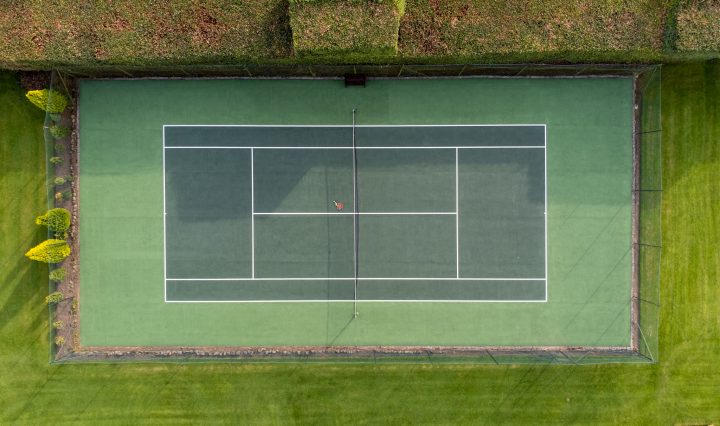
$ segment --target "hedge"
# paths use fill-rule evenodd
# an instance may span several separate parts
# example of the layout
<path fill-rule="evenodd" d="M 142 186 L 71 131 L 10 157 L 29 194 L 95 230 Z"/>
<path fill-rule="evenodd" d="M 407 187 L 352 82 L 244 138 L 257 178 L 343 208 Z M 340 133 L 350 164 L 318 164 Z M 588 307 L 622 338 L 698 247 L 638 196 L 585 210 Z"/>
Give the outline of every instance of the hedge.
<path fill-rule="evenodd" d="M 4 35 L 0 48 L 0 62 L 33 64 L 40 66 L 67 64 L 88 66 L 102 63 L 133 64 L 228 62 L 285 56 L 289 53 L 289 31 L 286 0 L 195 0 L 149 1 L 126 0 L 81 2 L 73 1 L 51 2 L 43 0 L 10 0 L 4 2 L 0 10 L 0 34 Z"/>
<path fill-rule="evenodd" d="M 324 1 L 290 0 L 290 19 L 293 37 L 293 48 L 297 55 L 321 55 L 392 56 L 397 53 L 398 30 L 405 5 L 404 0 L 380 2 L 371 0 L 350 0 Z"/>
<path fill-rule="evenodd" d="M 662 40 L 666 7 L 661 0 L 631 0 L 619 2 L 614 0 L 569 0 L 546 2 L 519 0 L 498 1 L 478 0 L 408 0 L 407 11 L 400 28 L 400 50 L 403 55 L 474 55 L 521 52 L 590 52 L 635 51 L 658 52 L 662 51 Z"/>
<path fill-rule="evenodd" d="M 683 51 L 702 51 L 700 52 L 720 51 L 720 0 L 709 1 L 692 1 L 682 7 L 677 16 L 677 49 Z"/>
<path fill-rule="evenodd" d="M 102 72 L 104 66 L 113 66 L 107 72 L 116 75 L 131 70 L 165 74 L 219 72 L 238 73 L 244 64 L 276 65 L 314 63 L 394 63 L 631 62 L 720 57 L 718 0 L 407 0 L 406 8 L 403 0 L 188 0 L 141 2 L 130 0 L 83 2 L 36 0 L 6 0 L 0 10 L 0 34 L 4 35 L 0 48 L 0 67 L 19 69 L 53 68 L 91 74 Z M 208 68 L 190 68 L 204 63 Z"/>

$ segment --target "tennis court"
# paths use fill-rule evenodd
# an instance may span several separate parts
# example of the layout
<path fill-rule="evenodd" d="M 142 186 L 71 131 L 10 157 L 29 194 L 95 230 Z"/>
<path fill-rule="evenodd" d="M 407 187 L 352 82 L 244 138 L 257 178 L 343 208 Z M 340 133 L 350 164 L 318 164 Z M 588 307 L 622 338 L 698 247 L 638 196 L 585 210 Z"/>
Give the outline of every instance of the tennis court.
<path fill-rule="evenodd" d="M 545 301 L 545 125 L 468 126 L 168 126 L 164 127 L 166 271 L 166 301 L 500 301 Z"/>
<path fill-rule="evenodd" d="M 365 88 L 345 88 L 341 80 L 81 80 L 79 108 L 80 233 L 80 339 L 82 346 L 334 346 L 377 345 L 630 347 L 631 334 L 633 125 L 633 78 L 474 78 L 466 79 L 371 79 Z"/>

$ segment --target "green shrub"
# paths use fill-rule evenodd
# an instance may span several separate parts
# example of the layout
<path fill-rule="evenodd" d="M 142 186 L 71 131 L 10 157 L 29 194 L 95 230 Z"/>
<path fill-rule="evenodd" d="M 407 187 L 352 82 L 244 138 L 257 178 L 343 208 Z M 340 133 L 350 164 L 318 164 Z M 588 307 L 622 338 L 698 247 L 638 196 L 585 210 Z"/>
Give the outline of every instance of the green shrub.
<path fill-rule="evenodd" d="M 65 110 L 68 104 L 68 97 L 56 90 L 41 89 L 43 90 L 38 90 L 28 91 L 26 94 L 27 99 L 34 105 L 47 112 L 53 114 L 60 114 Z"/>
<path fill-rule="evenodd" d="M 60 191 L 56 192 L 54 197 L 56 201 L 61 202 L 65 200 L 69 200 L 70 199 L 72 194 L 70 190 L 66 190 L 64 191 Z"/>
<path fill-rule="evenodd" d="M 49 230 L 57 232 L 65 231 L 70 227 L 71 221 L 71 216 L 69 211 L 63 208 L 55 208 L 47 211 L 44 215 L 38 216 L 35 220 L 35 224 L 46 226 Z"/>
<path fill-rule="evenodd" d="M 55 143 L 54 146 L 54 153 L 56 154 L 60 154 L 64 152 L 65 150 L 65 146 L 59 143 Z"/>
<path fill-rule="evenodd" d="M 48 129 L 49 133 L 56 139 L 59 139 L 63 138 L 69 134 L 69 128 L 65 126 L 59 125 L 51 125 Z"/>
<path fill-rule="evenodd" d="M 52 325 L 53 329 L 58 330 L 62 330 L 64 327 L 64 322 L 60 320 L 53 322 Z"/>
<path fill-rule="evenodd" d="M 24 255 L 29 258 L 29 259 L 47 263 L 58 263 L 60 262 L 71 254 L 71 249 L 66 241 L 57 239 L 49 239 L 32 248 Z"/>
<path fill-rule="evenodd" d="M 56 336 L 54 340 L 56 345 L 56 346 L 60 347 L 64 345 L 65 343 L 65 338 L 62 336 Z"/>
<path fill-rule="evenodd" d="M 45 298 L 45 303 L 49 305 L 54 304 L 56 304 L 63 300 L 64 297 L 62 292 L 54 292 L 50 294 Z"/>
<path fill-rule="evenodd" d="M 364 55 L 375 56 L 392 56 L 396 54 L 400 19 L 404 11 L 404 0 L 382 2 L 367 0 L 316 1 L 295 0 L 290 3 L 290 15 L 293 32 L 293 46 L 297 55 L 326 56 L 338 55 L 358 59 Z"/>
<path fill-rule="evenodd" d="M 58 165 L 62 163 L 63 161 L 62 157 L 54 156 L 49 159 L 49 162 L 55 165 Z"/>
<path fill-rule="evenodd" d="M 66 268 L 61 267 L 53 270 L 49 273 L 49 277 L 50 281 L 56 282 L 60 282 L 64 280 L 66 277 L 67 273 L 65 269 Z"/>
<path fill-rule="evenodd" d="M 56 186 L 62 186 L 70 182 L 71 180 L 71 176 L 58 176 L 53 179 L 53 184 Z"/>

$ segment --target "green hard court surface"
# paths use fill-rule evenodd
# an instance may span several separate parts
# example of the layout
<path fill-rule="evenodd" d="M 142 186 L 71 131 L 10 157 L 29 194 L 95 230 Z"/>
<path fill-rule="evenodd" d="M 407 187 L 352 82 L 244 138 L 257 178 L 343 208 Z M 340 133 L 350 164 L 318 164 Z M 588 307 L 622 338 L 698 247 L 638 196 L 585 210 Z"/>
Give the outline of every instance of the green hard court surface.
<path fill-rule="evenodd" d="M 81 344 L 88 346 L 187 345 L 377 345 L 630 346 L 632 125 L 632 79 L 626 78 L 541 79 L 477 79 L 370 80 L 366 88 L 344 88 L 341 80 L 84 80 L 80 86 L 80 132 Z M 338 212 L 332 201 L 345 203 Z M 352 318 L 356 299 L 359 317 Z"/>

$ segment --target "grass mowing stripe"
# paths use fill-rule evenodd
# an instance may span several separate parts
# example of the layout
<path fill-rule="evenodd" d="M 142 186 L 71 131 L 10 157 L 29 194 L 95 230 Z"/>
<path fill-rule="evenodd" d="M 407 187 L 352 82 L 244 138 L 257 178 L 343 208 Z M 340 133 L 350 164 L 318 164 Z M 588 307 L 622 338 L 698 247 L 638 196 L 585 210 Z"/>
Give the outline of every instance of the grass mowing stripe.
<path fill-rule="evenodd" d="M 46 208 L 44 145 L 42 130 L 44 113 L 25 100 L 12 74 L 0 73 L 0 179 L 0 288 L 0 374 L 0 423 L 17 415 L 27 403 L 27 396 L 35 393 L 35 387 L 44 379 L 36 370 L 37 365 L 41 365 L 48 360 L 47 335 L 47 310 L 42 299 L 47 293 L 47 266 L 34 262 L 30 262 L 22 255 L 26 250 L 43 240 L 45 236 L 44 229 L 34 224 L 34 217 L 42 213 Z"/>
<path fill-rule="evenodd" d="M 664 386 L 658 389 L 660 403 L 667 411 L 667 422 L 719 423 L 720 419 L 720 406 L 717 402 L 720 386 L 716 378 L 720 375 L 720 357 L 717 346 L 720 336 L 720 265 L 717 249 L 720 244 L 720 206 L 717 201 L 720 190 L 720 64 L 706 63 L 666 66 L 663 70 L 663 221 L 663 240 L 660 349 L 662 367 L 660 381 Z"/>

